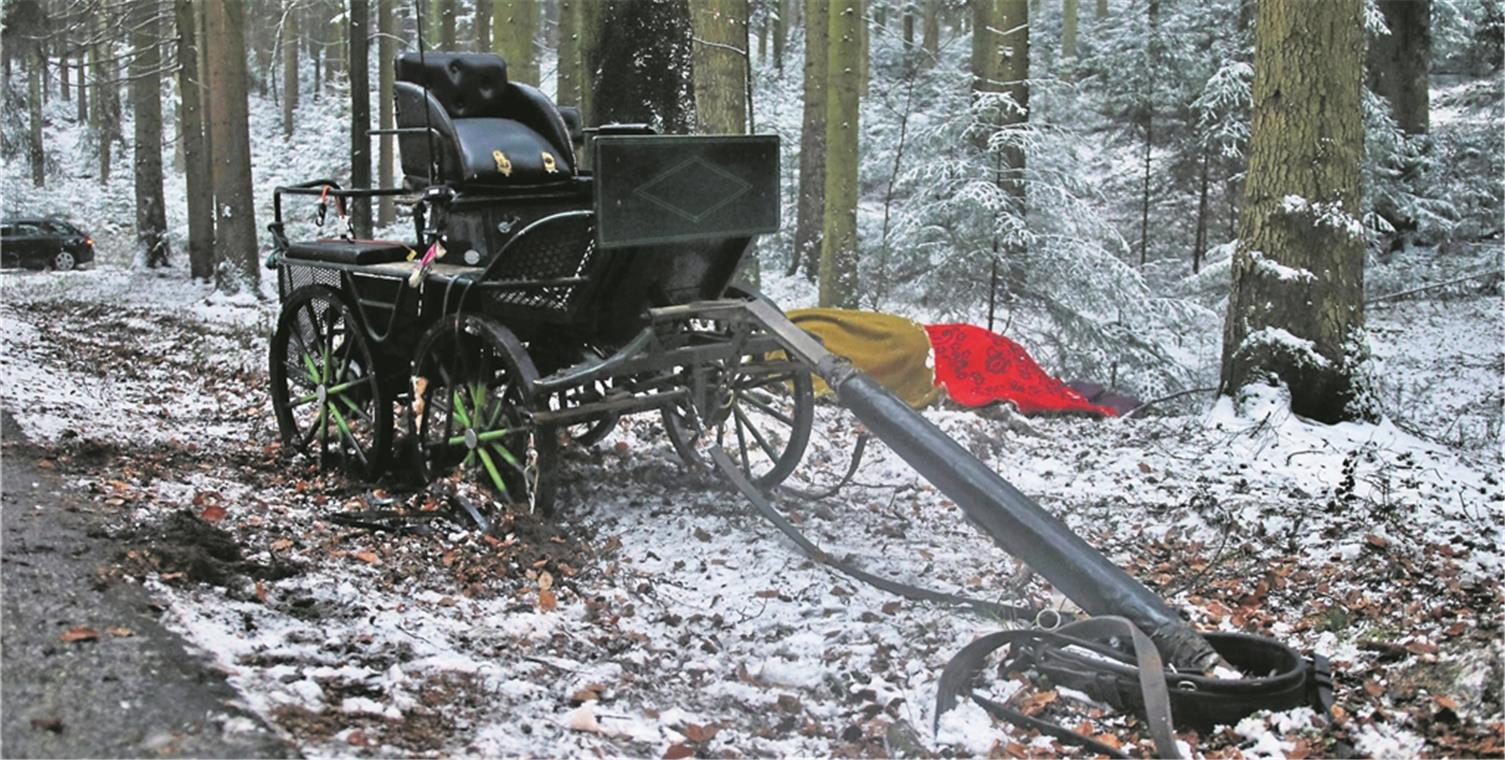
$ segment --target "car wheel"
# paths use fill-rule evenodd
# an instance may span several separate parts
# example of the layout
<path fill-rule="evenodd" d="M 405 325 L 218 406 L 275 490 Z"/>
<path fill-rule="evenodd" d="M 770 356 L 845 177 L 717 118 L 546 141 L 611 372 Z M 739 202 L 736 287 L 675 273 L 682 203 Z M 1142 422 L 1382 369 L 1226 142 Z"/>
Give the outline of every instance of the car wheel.
<path fill-rule="evenodd" d="M 74 254 L 66 250 L 61 250 L 52 258 L 52 267 L 58 271 L 68 271 L 74 269 L 76 265 L 76 260 Z"/>

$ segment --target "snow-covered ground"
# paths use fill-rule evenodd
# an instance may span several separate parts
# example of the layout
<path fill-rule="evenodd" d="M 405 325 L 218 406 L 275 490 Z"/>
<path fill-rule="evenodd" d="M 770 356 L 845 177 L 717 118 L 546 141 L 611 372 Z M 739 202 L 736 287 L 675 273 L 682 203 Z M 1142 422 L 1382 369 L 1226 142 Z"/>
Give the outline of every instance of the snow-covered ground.
<path fill-rule="evenodd" d="M 553 523 L 514 514 L 496 539 L 447 520 L 425 535 L 373 532 L 329 522 L 329 515 L 402 497 L 279 460 L 262 365 L 275 303 L 226 299 L 181 278 L 102 266 L 93 272 L 0 274 L 5 289 L 1 401 L 121 526 L 123 574 L 158 593 L 173 625 L 219 663 L 250 705 L 312 754 L 796 754 L 1072 752 L 964 709 L 932 734 L 934 687 L 941 667 L 964 644 L 1001 623 L 898 599 L 811 564 L 714 480 L 684 470 L 654 417 L 628 418 L 596 449 L 567 451 L 562 512 Z M 1340 710 L 1336 729 L 1318 730 L 1304 711 L 1260 718 L 1189 742 L 1206 755 L 1332 753 L 1341 739 L 1363 754 L 1487 754 L 1500 717 L 1502 489 L 1500 479 L 1501 296 L 1495 292 L 1437 304 L 1405 302 L 1372 311 L 1371 328 L 1388 384 L 1412 413 L 1407 424 L 1321 426 L 1291 416 L 1273 394 L 1205 403 L 1194 413 L 1121 420 L 1031 419 L 1027 430 L 975 412 L 927 411 L 927 416 L 1206 628 L 1262 632 L 1335 659 Z M 870 452 L 856 483 L 819 503 L 779 502 L 825 548 L 891 576 L 996 599 L 1059 603 L 962 519 L 958 510 L 880 447 Z M 201 584 L 145 536 L 181 509 L 209 518 L 244 547 L 241 571 Z M 1133 720 L 1061 699 L 1028 699 L 1046 686 L 1000 679 L 988 687 L 1076 727 L 1144 743 Z M 831 482 L 844 468 L 851 429 L 838 408 L 821 406 L 816 439 L 796 480 Z"/>

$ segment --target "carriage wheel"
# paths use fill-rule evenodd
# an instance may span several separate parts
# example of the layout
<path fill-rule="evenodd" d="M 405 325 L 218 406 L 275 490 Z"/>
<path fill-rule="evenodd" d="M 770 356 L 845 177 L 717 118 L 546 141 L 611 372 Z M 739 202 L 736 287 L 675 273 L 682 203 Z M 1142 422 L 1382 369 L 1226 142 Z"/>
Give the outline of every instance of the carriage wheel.
<path fill-rule="evenodd" d="M 303 287 L 290 294 L 283 306 L 270 349 L 271 394 L 283 445 L 300 452 L 315 452 L 321 469 L 338 467 L 359 478 L 373 479 L 380 475 L 388 453 L 392 429 L 391 399 L 381 384 L 368 340 L 350 307 L 335 290 L 317 285 Z"/>
<path fill-rule="evenodd" d="M 727 449 L 746 477 L 764 491 L 778 485 L 792 473 L 802 458 L 810 436 L 813 416 L 813 389 L 809 372 L 786 360 L 766 360 L 762 357 L 744 357 L 743 362 L 728 370 L 725 366 L 703 368 L 702 404 L 686 401 L 663 410 L 668 437 L 682 459 L 693 466 L 708 467 L 709 456 L 703 452 L 712 445 Z M 692 397 L 698 390 L 691 387 Z"/>
<path fill-rule="evenodd" d="M 611 432 L 620 418 L 620 414 L 608 413 L 601 417 L 563 426 L 562 431 L 566 439 L 583 447 L 589 447 L 602 440 Z M 552 409 L 564 410 L 605 399 L 612 391 L 611 378 L 605 378 L 581 387 L 571 388 L 553 394 L 548 402 Z M 608 353 L 596 345 L 583 344 L 575 348 L 550 351 L 539 361 L 547 365 L 539 370 L 546 374 L 588 359 L 604 358 Z"/>
<path fill-rule="evenodd" d="M 545 514 L 551 514 L 557 488 L 556 471 L 557 431 L 535 429 L 531 420 L 538 374 L 523 346 L 511 332 L 493 320 L 480 315 L 466 314 L 443 319 L 421 338 L 414 362 L 414 386 L 416 437 L 423 477 L 430 482 L 461 469 L 462 475 L 490 487 L 507 500 Z"/>

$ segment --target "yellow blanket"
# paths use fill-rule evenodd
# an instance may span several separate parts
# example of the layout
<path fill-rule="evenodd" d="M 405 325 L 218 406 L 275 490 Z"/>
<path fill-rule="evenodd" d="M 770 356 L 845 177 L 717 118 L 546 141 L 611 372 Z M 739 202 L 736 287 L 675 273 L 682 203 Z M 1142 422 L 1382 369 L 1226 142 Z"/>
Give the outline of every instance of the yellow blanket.
<path fill-rule="evenodd" d="M 929 365 L 930 343 L 926 330 L 916 322 L 894 315 L 865 311 L 830 308 L 791 309 L 787 314 L 796 325 L 822 339 L 827 349 L 847 359 L 915 409 L 927 406 L 940 396 L 941 390 L 934 383 L 933 368 Z M 829 393 L 829 389 L 817 377 L 816 390 L 819 394 Z"/>

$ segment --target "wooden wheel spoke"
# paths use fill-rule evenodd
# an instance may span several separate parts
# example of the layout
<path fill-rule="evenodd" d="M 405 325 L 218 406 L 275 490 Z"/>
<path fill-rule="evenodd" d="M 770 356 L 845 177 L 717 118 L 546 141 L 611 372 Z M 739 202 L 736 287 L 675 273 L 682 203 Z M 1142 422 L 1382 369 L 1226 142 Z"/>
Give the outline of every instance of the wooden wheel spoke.
<path fill-rule="evenodd" d="M 751 475 L 752 471 L 744 429 L 744 421 L 742 413 L 734 407 L 734 422 L 739 454 L 744 472 Z"/>
<path fill-rule="evenodd" d="M 739 423 L 745 425 L 759 446 L 769 458 L 769 459 L 776 463 L 780 458 L 780 454 L 765 438 L 746 416 L 744 412 L 738 407 L 734 407 L 734 413 Z"/>
<path fill-rule="evenodd" d="M 768 403 L 759 399 L 750 392 L 738 392 L 738 398 L 743 401 L 781 422 L 785 425 L 791 427 L 795 427 L 795 420 L 790 416 L 774 408 Z"/>

